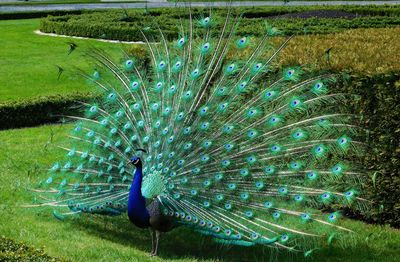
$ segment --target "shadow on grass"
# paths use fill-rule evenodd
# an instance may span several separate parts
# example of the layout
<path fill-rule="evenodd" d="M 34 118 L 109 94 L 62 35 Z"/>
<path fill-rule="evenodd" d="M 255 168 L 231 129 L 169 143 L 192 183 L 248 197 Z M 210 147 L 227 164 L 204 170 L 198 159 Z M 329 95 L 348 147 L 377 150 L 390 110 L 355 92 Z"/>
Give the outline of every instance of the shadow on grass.
<path fill-rule="evenodd" d="M 203 260 L 205 259 L 223 261 L 296 261 L 300 260 L 303 254 L 296 254 L 264 246 L 247 247 L 222 245 L 214 242 L 211 237 L 205 236 L 195 232 L 188 228 L 180 227 L 170 232 L 163 234 L 161 237 L 159 249 L 159 257 L 166 260 L 177 259 L 190 259 Z M 100 238 L 137 249 L 148 254 L 151 250 L 151 239 L 148 229 L 139 229 L 129 222 L 128 218 L 124 217 L 119 218 L 107 217 L 86 217 L 82 216 L 81 218 L 72 220 L 69 223 L 75 228 L 97 236 Z"/>
<path fill-rule="evenodd" d="M 300 252 L 291 252 L 266 246 L 259 246 L 247 247 L 222 245 L 214 242 L 211 237 L 205 236 L 195 232 L 188 228 L 183 227 L 179 227 L 168 233 L 163 234 L 161 237 L 159 251 L 159 257 L 166 260 L 179 259 L 207 260 L 216 261 L 328 261 L 336 261 L 340 262 L 349 261 L 382 261 L 382 258 L 389 259 L 385 261 L 395 261 L 391 256 L 390 252 L 386 254 L 387 250 L 378 250 L 365 241 L 361 239 L 354 240 L 345 245 L 339 243 L 329 246 L 327 244 L 319 249 L 315 249 L 313 253 L 310 257 L 304 257 L 304 253 Z M 73 219 L 68 222 L 75 230 L 81 230 L 98 237 L 112 242 L 139 250 L 145 253 L 149 253 L 151 249 L 151 239 L 148 229 L 139 229 L 129 222 L 126 216 L 117 217 L 83 216 L 77 219 Z"/>

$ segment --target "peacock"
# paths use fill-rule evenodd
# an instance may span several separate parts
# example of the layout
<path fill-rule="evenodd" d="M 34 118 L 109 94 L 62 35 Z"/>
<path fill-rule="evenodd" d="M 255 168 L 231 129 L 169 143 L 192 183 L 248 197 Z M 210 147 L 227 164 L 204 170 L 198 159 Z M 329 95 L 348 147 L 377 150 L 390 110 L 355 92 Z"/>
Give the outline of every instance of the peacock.
<path fill-rule="evenodd" d="M 222 244 L 248 246 L 261 245 L 301 252 L 308 256 L 325 241 L 330 243 L 335 237 L 352 232 L 340 223 L 340 209 L 347 207 L 365 208 L 365 201 L 362 195 L 362 188 L 365 171 L 356 159 L 364 146 L 354 116 L 345 109 L 346 95 L 332 90 L 336 80 L 335 74 L 313 75 L 300 66 L 281 68 L 274 62 L 292 37 L 284 38 L 279 46 L 270 45 L 271 39 L 280 32 L 267 24 L 262 38 L 237 34 L 242 16 L 229 7 L 223 16 L 214 15 L 210 10 L 204 10 L 197 16 L 188 8 L 177 26 L 176 38 L 170 40 L 157 24 L 149 26 L 154 30 L 140 30 L 147 56 L 139 58 L 125 51 L 120 60 L 115 60 L 104 50 L 93 48 L 86 53 L 94 62 L 93 73 L 80 72 L 90 85 L 96 86 L 101 95 L 90 102 L 82 102 L 82 114 L 69 116 L 73 123 L 68 146 L 61 146 L 67 154 L 48 169 L 48 176 L 37 191 L 41 198 L 40 206 L 50 206 L 58 219 L 83 213 L 114 216 L 127 213 L 129 220 L 138 227 L 150 229 L 152 244 L 151 255 L 157 255 L 160 234 L 181 226 L 188 227 Z"/>

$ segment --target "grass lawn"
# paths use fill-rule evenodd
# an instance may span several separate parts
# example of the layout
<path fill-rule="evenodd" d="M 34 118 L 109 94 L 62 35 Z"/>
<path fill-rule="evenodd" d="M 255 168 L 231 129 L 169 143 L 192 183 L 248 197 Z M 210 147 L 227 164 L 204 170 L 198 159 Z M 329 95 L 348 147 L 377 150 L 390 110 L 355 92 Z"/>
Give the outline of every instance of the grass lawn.
<path fill-rule="evenodd" d="M 33 32 L 39 28 L 39 19 L 29 19 L 27 20 L 10 20 L 0 21 L 0 98 L 0 103 L 7 100 L 24 99 L 41 95 L 41 96 L 71 92 L 85 92 L 90 91 L 88 85 L 85 84 L 83 79 L 75 76 L 73 66 L 88 70 L 92 70 L 89 60 L 82 55 L 82 50 L 87 50 L 91 46 L 107 49 L 112 54 L 120 55 L 123 44 L 104 43 L 92 40 L 81 40 L 37 35 Z M 69 48 L 67 44 L 71 40 L 79 46 L 72 54 L 68 55 Z M 59 65 L 67 69 L 58 81 L 57 79 L 58 69 L 55 65 Z"/>
<path fill-rule="evenodd" d="M 201 236 L 184 228 L 180 228 L 162 237 L 160 254 L 159 258 L 149 258 L 147 254 L 150 250 L 150 238 L 147 230 L 140 230 L 131 225 L 126 216 L 110 218 L 87 216 L 61 221 L 56 220 L 52 215 L 51 210 L 28 209 L 21 206 L 32 202 L 33 197 L 27 188 L 34 186 L 40 179 L 47 178 L 45 170 L 58 158 L 62 157 L 64 152 L 54 146 L 67 142 L 65 136 L 71 126 L 52 125 L 34 128 L 0 131 L 0 235 L 38 247 L 44 247 L 45 252 L 51 256 L 74 261 L 163 261 L 270 261 L 274 259 L 281 261 L 293 260 L 298 261 L 304 260 L 303 254 L 289 254 L 285 252 L 278 252 L 265 247 L 228 247 L 213 243 L 210 238 Z M 342 241 L 334 241 L 332 247 L 325 247 L 315 251 L 310 261 L 398 261 L 400 257 L 400 232 L 395 229 L 383 226 L 369 225 L 362 222 L 345 219 L 341 223 L 358 233 L 349 236 Z"/>

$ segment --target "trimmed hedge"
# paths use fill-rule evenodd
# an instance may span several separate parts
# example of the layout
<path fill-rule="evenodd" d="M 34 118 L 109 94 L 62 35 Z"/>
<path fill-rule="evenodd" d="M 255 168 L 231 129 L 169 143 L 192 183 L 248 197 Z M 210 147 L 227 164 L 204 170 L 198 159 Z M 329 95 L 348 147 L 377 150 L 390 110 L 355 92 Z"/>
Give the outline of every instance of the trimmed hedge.
<path fill-rule="evenodd" d="M 54 33 L 58 34 L 110 39 L 126 41 L 143 41 L 140 29 L 152 36 L 159 37 L 158 25 L 168 40 L 176 40 L 182 14 L 182 9 L 163 9 L 138 10 L 116 10 L 86 13 L 79 15 L 68 15 L 57 17 L 50 17 L 41 20 L 40 30 L 47 33 Z M 249 8 L 234 9 L 238 12 L 243 13 L 241 25 L 237 32 L 238 35 L 246 35 L 261 36 L 266 31 L 265 22 L 280 29 L 282 34 L 290 35 L 297 34 L 331 33 L 353 28 L 378 28 L 400 26 L 400 8 L 396 6 L 373 7 L 367 6 L 337 6 L 323 7 L 323 10 L 337 10 L 360 15 L 353 19 L 329 18 L 290 19 L 286 18 L 275 19 L 271 17 L 283 14 L 314 10 L 321 10 L 321 7 L 264 7 L 255 9 Z M 225 18 L 226 10 L 220 9 L 215 9 L 212 14 L 213 20 L 222 22 Z M 196 18 L 208 15 L 208 11 L 203 9 L 193 9 L 193 17 Z"/>
<path fill-rule="evenodd" d="M 374 202 L 374 208 L 366 219 L 374 223 L 389 224 L 396 227 L 400 227 L 400 73 L 396 72 L 391 74 L 387 74 L 370 76 L 354 76 L 347 81 L 345 80 L 341 88 L 344 92 L 359 95 L 360 99 L 352 101 L 351 107 L 354 109 L 354 113 L 362 116 L 361 125 L 369 131 L 368 143 L 370 147 L 364 158 L 364 164 L 373 174 L 367 186 L 367 197 Z"/>
<path fill-rule="evenodd" d="M 63 115 L 73 115 L 79 113 L 79 107 L 76 101 L 81 101 L 85 102 L 90 101 L 96 98 L 96 95 L 90 94 L 72 94 L 70 95 L 56 95 L 44 97 L 38 97 L 30 100 L 14 101 L 0 103 L 0 130 L 5 129 L 25 127 L 35 126 L 47 123 L 53 123 L 59 121 Z"/>
<path fill-rule="evenodd" d="M 76 15 L 84 13 L 84 11 L 79 10 L 59 11 L 55 11 L 38 11 L 26 12 L 0 13 L 0 20 L 13 20 L 22 19 L 41 18 L 46 17 L 50 15 L 53 16 L 60 16 L 70 14 L 74 14 Z"/>
<path fill-rule="evenodd" d="M 27 245 L 21 242 L 16 242 L 1 235 L 0 240 L 0 261 L 40 261 L 45 262 L 49 261 L 53 262 L 58 261 L 62 261 L 62 260 L 51 257 L 44 253 L 43 249 L 37 249 Z"/>

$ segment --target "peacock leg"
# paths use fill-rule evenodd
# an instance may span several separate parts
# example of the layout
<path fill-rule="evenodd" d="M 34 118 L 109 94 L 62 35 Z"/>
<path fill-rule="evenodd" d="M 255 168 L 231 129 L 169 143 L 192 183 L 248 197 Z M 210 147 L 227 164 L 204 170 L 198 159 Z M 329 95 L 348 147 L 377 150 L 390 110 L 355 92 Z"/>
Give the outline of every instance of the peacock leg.
<path fill-rule="evenodd" d="M 156 231 L 156 241 L 155 250 L 153 254 L 155 256 L 159 255 L 158 254 L 158 248 L 160 236 L 161 232 L 157 230 Z"/>
<path fill-rule="evenodd" d="M 153 256 L 154 254 L 155 247 L 154 234 L 154 230 L 150 228 L 149 230 L 150 232 L 152 245 L 152 249 L 150 254 L 148 255 Z"/>

